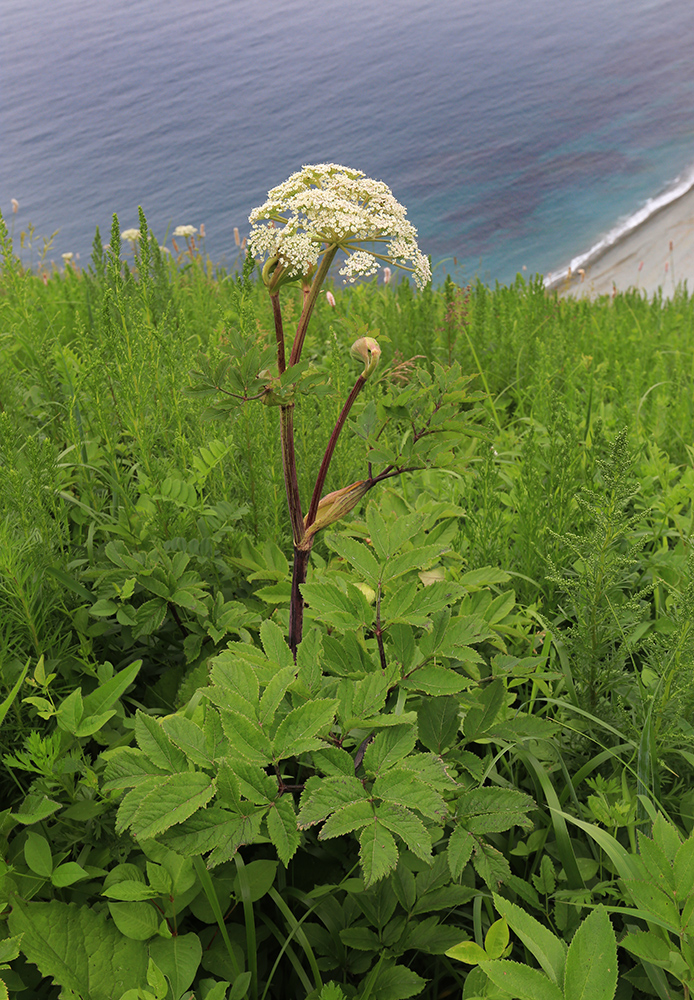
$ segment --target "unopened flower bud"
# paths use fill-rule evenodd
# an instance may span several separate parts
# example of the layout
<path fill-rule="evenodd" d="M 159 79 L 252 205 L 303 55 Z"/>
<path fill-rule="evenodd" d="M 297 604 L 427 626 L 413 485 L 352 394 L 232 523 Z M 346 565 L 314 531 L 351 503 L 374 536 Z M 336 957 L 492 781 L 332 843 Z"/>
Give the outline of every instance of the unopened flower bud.
<path fill-rule="evenodd" d="M 332 308 L 336 308 L 336 301 L 332 292 L 327 290 L 326 295 L 326 299 L 328 303 Z"/>
<path fill-rule="evenodd" d="M 19 203 L 17 199 L 11 197 L 11 201 L 12 211 L 15 215 L 18 211 L 19 207 Z"/>
<path fill-rule="evenodd" d="M 388 284 L 390 282 L 392 273 L 390 267 L 386 266 L 383 270 L 383 279 L 385 284 Z"/>
<path fill-rule="evenodd" d="M 363 377 L 367 378 L 375 368 L 380 360 L 381 350 L 376 340 L 369 337 L 359 338 L 352 346 L 351 351 L 351 356 L 357 360 L 362 360 L 365 366 L 364 368 Z"/>
<path fill-rule="evenodd" d="M 358 481 L 339 490 L 329 493 L 320 500 L 314 522 L 306 528 L 306 537 L 309 538 L 318 531 L 336 522 L 352 511 L 369 490 L 369 485 L 367 481 Z"/>

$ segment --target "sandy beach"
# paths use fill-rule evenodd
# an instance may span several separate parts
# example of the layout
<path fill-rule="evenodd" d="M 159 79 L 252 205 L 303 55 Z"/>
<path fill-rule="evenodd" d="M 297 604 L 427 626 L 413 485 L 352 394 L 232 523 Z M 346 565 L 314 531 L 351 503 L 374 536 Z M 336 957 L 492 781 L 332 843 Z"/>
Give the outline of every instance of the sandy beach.
<path fill-rule="evenodd" d="M 652 297 L 660 288 L 664 297 L 672 297 L 676 288 L 686 282 L 689 293 L 694 293 L 694 187 L 680 197 L 661 208 L 614 243 L 579 265 L 573 273 L 556 279 L 547 284 L 548 289 L 555 289 L 560 296 L 595 297 L 636 289 Z"/>

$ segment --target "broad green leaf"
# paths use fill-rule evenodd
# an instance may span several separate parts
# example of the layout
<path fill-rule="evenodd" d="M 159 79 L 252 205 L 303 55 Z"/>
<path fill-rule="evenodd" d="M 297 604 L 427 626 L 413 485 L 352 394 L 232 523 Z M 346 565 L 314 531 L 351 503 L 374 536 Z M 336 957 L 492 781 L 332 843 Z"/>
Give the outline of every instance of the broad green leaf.
<path fill-rule="evenodd" d="M 491 890 L 495 891 L 510 878 L 511 874 L 509 862 L 501 852 L 484 841 L 478 839 L 472 857 L 472 865 Z"/>
<path fill-rule="evenodd" d="M 354 761 L 351 755 L 341 748 L 335 747 L 328 747 L 312 753 L 312 759 L 315 768 L 327 776 L 354 776 Z"/>
<path fill-rule="evenodd" d="M 462 615 L 451 618 L 440 650 L 444 655 L 454 657 L 459 656 L 458 649 L 467 648 L 471 645 L 480 643 L 494 636 L 494 632 L 480 615 Z"/>
<path fill-rule="evenodd" d="M 674 946 L 669 944 L 658 935 L 651 931 L 632 931 L 625 935 L 619 944 L 645 962 L 650 963 L 673 973 L 681 978 L 689 973 L 687 965 L 682 956 Z"/>
<path fill-rule="evenodd" d="M 8 919 L 11 934 L 22 934 L 22 951 L 28 960 L 39 968 L 42 975 L 90 1000 L 111 1000 L 133 987 L 145 987 L 148 958 L 145 943 L 123 937 L 104 912 L 97 912 L 88 907 L 56 901 L 26 903 L 16 899 Z"/>
<path fill-rule="evenodd" d="M 464 941 L 448 949 L 445 954 L 454 960 L 463 962 L 467 964 L 474 965 L 490 959 L 490 955 L 474 941 Z"/>
<path fill-rule="evenodd" d="M 349 803 L 360 801 L 365 801 L 369 798 L 366 791 L 360 780 L 352 775 L 339 776 L 341 777 L 312 778 L 307 781 L 300 802 L 301 806 L 298 818 L 298 825 L 302 830 L 323 820 L 337 809 Z"/>
<path fill-rule="evenodd" d="M 273 884 L 277 873 L 278 862 L 266 859 L 249 862 L 245 867 L 246 878 L 250 902 L 256 902 L 266 895 Z M 238 873 L 233 880 L 233 891 L 240 900 L 239 878 Z"/>
<path fill-rule="evenodd" d="M 56 720 L 61 729 L 76 736 L 76 731 L 79 726 L 84 714 L 83 701 L 80 688 L 75 688 L 60 705 L 57 712 Z"/>
<path fill-rule="evenodd" d="M 412 912 L 415 915 L 452 909 L 463 906 L 476 896 L 479 891 L 467 886 L 450 884 L 439 888 L 430 890 L 419 896 Z"/>
<path fill-rule="evenodd" d="M 469 709 L 463 721 L 462 730 L 465 737 L 468 741 L 473 741 L 484 735 L 492 725 L 505 700 L 505 688 L 503 683 L 500 679 L 496 679 L 483 690 L 475 706 Z"/>
<path fill-rule="evenodd" d="M 278 856 L 284 865 L 288 864 L 298 848 L 300 841 L 300 836 L 297 826 L 297 818 L 294 807 L 293 801 L 289 795 L 284 795 L 274 802 L 267 815 L 267 826 L 270 839 L 277 852 Z"/>
<path fill-rule="evenodd" d="M 387 589 L 381 605 L 381 612 L 382 620 L 390 624 L 407 624 L 409 620 L 408 613 L 414 601 L 418 591 L 418 581 L 410 580 L 399 586 L 392 585 Z"/>
<path fill-rule="evenodd" d="M 505 831 L 516 825 L 531 830 L 533 824 L 526 814 L 536 806 L 532 799 L 524 793 L 514 789 L 487 786 L 462 793 L 457 800 L 457 814 L 459 822 L 471 833 L 480 834 Z"/>
<path fill-rule="evenodd" d="M 456 739 L 460 718 L 460 712 L 458 699 L 454 697 L 433 697 L 423 699 L 417 712 L 419 740 L 426 748 L 438 755 L 442 755 L 453 743 Z"/>
<path fill-rule="evenodd" d="M 308 583 L 301 585 L 301 593 L 313 613 L 329 622 L 333 627 L 344 628 L 358 628 L 365 624 L 365 609 L 372 616 L 372 612 L 359 591 L 353 587 L 354 595 L 359 597 L 358 601 L 352 599 L 334 584 L 323 582 L 319 583 Z"/>
<path fill-rule="evenodd" d="M 172 1000 L 179 1000 L 188 989 L 192 983 L 201 961 L 202 953 L 202 947 L 198 935 L 194 933 L 188 933 L 167 939 L 157 938 L 149 943 L 149 954 L 170 983 L 172 992 Z"/>
<path fill-rule="evenodd" d="M 260 700 L 258 712 L 258 717 L 261 727 L 267 729 L 271 724 L 277 709 L 290 685 L 295 680 L 296 672 L 296 667 L 292 662 L 292 665 L 276 671 L 267 685 Z"/>
<path fill-rule="evenodd" d="M 168 601 L 161 597 L 155 597 L 146 601 L 134 610 L 135 624 L 133 628 L 133 638 L 135 639 L 152 634 L 160 628 L 168 612 Z"/>
<path fill-rule="evenodd" d="M 428 863 L 432 862 L 431 851 L 431 838 L 421 820 L 403 805 L 383 802 L 376 809 L 377 820 L 398 836 L 415 855 Z"/>
<path fill-rule="evenodd" d="M 425 816 L 438 822 L 442 822 L 448 814 L 448 806 L 440 794 L 426 782 L 413 773 L 401 767 L 397 767 L 387 772 L 375 781 L 372 791 L 373 796 L 389 802 L 394 802 L 419 811 Z"/>
<path fill-rule="evenodd" d="M 414 876 L 410 870 L 401 862 L 391 876 L 391 885 L 399 903 L 406 912 L 410 911 L 414 905 L 416 900 L 416 889 Z"/>
<path fill-rule="evenodd" d="M 510 580 L 510 575 L 505 571 L 489 566 L 468 571 L 460 577 L 460 583 L 469 588 L 474 588 L 499 584 L 506 583 Z"/>
<path fill-rule="evenodd" d="M 84 713 L 89 716 L 95 716 L 112 708 L 134 681 L 142 665 L 142 660 L 137 660 L 113 676 L 109 681 L 98 685 L 96 689 L 83 699 Z"/>
<path fill-rule="evenodd" d="M 624 883 L 629 895 L 637 907 L 661 921 L 675 933 L 680 933 L 680 914 L 679 909 L 671 894 L 664 892 L 656 885 L 638 880 L 626 879 Z"/>
<path fill-rule="evenodd" d="M 138 710 L 135 721 L 135 735 L 140 750 L 147 755 L 154 765 L 171 773 L 176 773 L 187 769 L 187 762 L 184 754 L 177 748 L 173 744 L 167 736 L 158 720 Z"/>
<path fill-rule="evenodd" d="M 356 926 L 344 929 L 339 932 L 340 939 L 346 946 L 357 950 L 379 952 L 382 946 L 378 936 L 373 930 L 367 927 Z"/>
<path fill-rule="evenodd" d="M 142 901 L 154 898 L 158 895 L 157 890 L 146 884 L 143 880 L 136 879 L 124 879 L 112 883 L 103 889 L 102 894 L 108 898 L 119 901 Z"/>
<path fill-rule="evenodd" d="M 169 771 L 152 764 L 148 757 L 140 750 L 130 747 L 122 747 L 106 753 L 107 763 L 105 774 L 105 790 L 114 790 L 136 786 L 147 782 L 157 776 L 165 777 Z"/>
<path fill-rule="evenodd" d="M 389 769 L 405 757 L 414 749 L 417 738 L 416 726 L 398 726 L 380 732 L 366 750 L 364 757 L 364 767 L 367 774 L 376 777 Z"/>
<path fill-rule="evenodd" d="M 257 805 L 269 804 L 275 799 L 277 792 L 277 780 L 264 772 L 261 768 L 248 763 L 242 760 L 236 760 L 227 758 L 224 762 L 233 772 L 242 795 L 251 802 Z"/>
<path fill-rule="evenodd" d="M 679 848 L 674 859 L 674 878 L 677 898 L 681 906 L 687 897 L 694 893 L 694 836 L 690 836 Z"/>
<path fill-rule="evenodd" d="M 428 664 L 414 670 L 400 685 L 407 690 L 421 691 L 435 698 L 443 696 L 456 694 L 469 688 L 472 681 L 455 670 L 447 667 Z"/>
<path fill-rule="evenodd" d="M 208 748 L 204 733 L 198 725 L 182 715 L 174 715 L 163 719 L 161 724 L 164 731 L 169 738 L 186 756 L 192 763 L 202 767 L 212 767 L 214 762 Z"/>
<path fill-rule="evenodd" d="M 501 918 L 493 923 L 490 927 L 485 937 L 485 950 L 489 958 L 494 959 L 500 958 L 507 947 L 509 942 L 509 930 L 508 925 L 505 919 Z"/>
<path fill-rule="evenodd" d="M 277 729 L 273 741 L 273 759 L 277 762 L 302 753 L 306 751 L 319 749 L 324 745 L 324 741 L 317 738 L 317 734 L 331 725 L 334 719 L 338 703 L 336 699 L 317 699 L 293 709 L 282 721 Z"/>
<path fill-rule="evenodd" d="M 458 881 L 470 858 L 475 844 L 475 838 L 462 826 L 456 825 L 448 840 L 446 854 L 451 876 L 454 881 Z"/>
<path fill-rule="evenodd" d="M 234 644 L 234 648 L 227 649 L 213 659 L 210 676 L 212 684 L 224 695 L 220 700 L 215 699 L 215 703 L 240 711 L 252 718 L 256 715 L 259 698 L 259 683 L 257 674 L 253 667 L 241 658 L 242 650 L 237 651 L 235 647 L 242 644 Z"/>
<path fill-rule="evenodd" d="M 116 826 L 119 832 L 128 827 L 137 839 L 147 839 L 155 837 L 172 826 L 182 822 L 207 804 L 214 794 L 214 781 L 209 776 L 199 772 L 185 772 L 160 779 L 155 779 L 150 787 L 143 785 L 127 793 L 119 809 Z"/>
<path fill-rule="evenodd" d="M 231 859 L 240 846 L 244 844 L 254 843 L 259 834 L 262 820 L 267 810 L 256 807 L 246 816 L 240 816 L 214 805 L 192 816 L 167 836 L 167 843 L 176 851 L 187 857 L 193 857 L 215 852 L 208 862 L 208 867 L 213 867 L 213 857 L 216 864 Z"/>
<path fill-rule="evenodd" d="M 682 840 L 678 832 L 671 822 L 665 819 L 662 813 L 658 813 L 652 827 L 652 837 L 666 857 L 673 859 L 681 846 Z"/>
<path fill-rule="evenodd" d="M 672 860 L 667 858 L 657 843 L 649 838 L 639 831 L 638 835 L 639 853 L 653 882 L 669 893 L 674 895 L 675 885 L 675 879 Z"/>
<path fill-rule="evenodd" d="M 327 546 L 350 563 L 369 585 L 376 589 L 378 583 L 380 571 L 378 563 L 372 553 L 366 545 L 346 535 L 330 533 L 326 538 Z"/>
<path fill-rule="evenodd" d="M 360 829 L 366 825 L 374 822 L 374 807 L 370 801 L 364 800 L 348 804 L 335 811 L 326 821 L 319 834 L 319 840 L 329 839 Z"/>
<path fill-rule="evenodd" d="M 148 964 L 147 978 L 148 984 L 152 989 L 157 1000 L 164 1000 L 168 992 L 168 984 L 166 978 L 154 961 L 150 958 Z"/>
<path fill-rule="evenodd" d="M 161 918 L 154 907 L 146 902 L 108 902 L 109 911 L 119 931 L 128 938 L 139 941 L 145 941 L 157 934 Z"/>
<path fill-rule="evenodd" d="M 518 1000 L 564 1000 L 562 990 L 541 972 L 518 963 L 507 960 L 494 960 L 480 963 L 480 967 L 493 982 Z"/>
<path fill-rule="evenodd" d="M 583 921 L 572 938 L 566 958 L 564 978 L 564 1000 L 613 1000 L 617 985 L 618 974 L 616 937 L 610 920 L 604 907 L 598 906 Z"/>
<path fill-rule="evenodd" d="M 383 568 L 382 575 L 384 582 L 394 580 L 413 570 L 421 571 L 427 568 L 434 561 L 439 559 L 441 555 L 441 545 L 429 545 L 418 547 L 389 559 Z"/>
<path fill-rule="evenodd" d="M 384 877 L 397 866 L 398 852 L 393 838 L 389 831 L 377 822 L 372 822 L 361 831 L 360 838 L 360 858 L 365 888 L 369 887 Z"/>
<path fill-rule="evenodd" d="M 51 849 L 46 839 L 41 835 L 34 831 L 30 830 L 27 834 L 27 839 L 24 848 L 24 854 L 25 860 L 29 868 L 36 874 L 44 878 L 50 878 L 53 871 L 53 862 Z"/>
<path fill-rule="evenodd" d="M 426 985 L 426 981 L 410 969 L 402 965 L 397 965 L 390 967 L 381 964 L 372 983 L 369 995 L 369 1000 L 407 1000 L 407 998 L 420 996 Z"/>
<path fill-rule="evenodd" d="M 519 906 L 494 893 L 494 905 L 498 913 L 505 918 L 509 926 L 539 963 L 542 968 L 555 984 L 562 985 L 567 951 L 566 945 L 547 928 Z"/>
<path fill-rule="evenodd" d="M 287 643 L 283 632 L 275 622 L 267 619 L 262 624 L 260 630 L 261 641 L 268 660 L 280 668 L 293 667 L 294 663 L 292 654 Z"/>
<path fill-rule="evenodd" d="M 76 862 L 67 862 L 58 866 L 53 872 L 51 879 L 52 884 L 57 888 L 64 888 L 75 884 L 91 877 L 89 873 Z"/>
<path fill-rule="evenodd" d="M 220 709 L 223 730 L 229 742 L 229 748 L 231 752 L 239 755 L 250 763 L 262 766 L 270 764 L 273 756 L 272 743 L 267 733 L 262 730 L 257 720 L 250 719 L 245 715 L 227 708 Z"/>

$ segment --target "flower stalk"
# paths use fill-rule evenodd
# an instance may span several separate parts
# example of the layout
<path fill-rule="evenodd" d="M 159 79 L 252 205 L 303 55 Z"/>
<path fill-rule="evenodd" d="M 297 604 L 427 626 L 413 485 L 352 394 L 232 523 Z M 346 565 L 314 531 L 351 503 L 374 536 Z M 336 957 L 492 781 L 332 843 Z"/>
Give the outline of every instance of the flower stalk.
<path fill-rule="evenodd" d="M 249 240 L 250 252 L 265 261 L 260 274 L 270 296 L 276 337 L 278 377 L 299 363 L 312 313 L 320 292 L 340 251 L 346 259 L 339 273 L 351 282 L 357 277 L 374 275 L 384 261 L 390 278 L 390 264 L 411 272 L 420 288 L 432 278 L 429 263 L 416 244 L 416 231 L 406 218 L 406 212 L 384 183 L 366 178 L 362 172 L 335 164 L 309 165 L 269 192 L 267 202 L 252 211 L 249 220 L 253 226 Z M 289 644 L 295 657 L 303 629 L 303 600 L 300 589 L 306 578 L 310 552 L 317 532 L 348 514 L 377 482 L 405 471 L 389 468 L 378 476 L 358 481 L 321 498 L 334 451 L 351 409 L 382 353 L 375 340 L 365 337 L 353 344 L 352 355 L 365 363 L 331 432 L 317 475 L 306 518 L 302 516 L 294 443 L 294 401 L 280 402 L 280 432 L 284 478 L 294 549 L 289 626 Z M 288 361 L 279 292 L 285 284 L 301 281 L 303 302 Z"/>

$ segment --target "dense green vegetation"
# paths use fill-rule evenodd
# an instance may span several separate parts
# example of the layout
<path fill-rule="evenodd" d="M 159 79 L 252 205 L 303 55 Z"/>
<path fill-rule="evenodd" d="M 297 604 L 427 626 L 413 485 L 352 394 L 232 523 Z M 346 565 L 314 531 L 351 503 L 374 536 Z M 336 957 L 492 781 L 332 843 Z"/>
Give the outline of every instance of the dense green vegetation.
<path fill-rule="evenodd" d="M 382 362 L 355 404 L 331 464 L 326 491 L 370 475 L 367 463 L 410 447 L 415 412 L 441 434 L 425 469 L 380 482 L 354 511 L 318 536 L 309 567 L 303 640 L 294 659 L 287 643 L 291 536 L 282 476 L 277 407 L 205 390 L 203 377 L 254 377 L 274 336 L 269 298 L 252 274 L 216 271 L 192 245 L 176 260 L 160 251 L 143 221 L 136 257 L 123 264 L 117 220 L 108 251 L 97 232 L 91 265 L 58 272 L 25 270 L 3 229 L 0 343 L 0 970 L 10 997 L 118 1000 L 464 997 L 597 1000 L 688 997 L 694 981 L 694 653 L 691 537 L 694 514 L 694 302 L 686 296 L 649 302 L 635 293 L 591 303 L 548 297 L 539 281 L 494 289 L 446 281 L 437 289 L 367 283 L 320 297 L 305 344 L 307 392 L 297 395 L 295 429 L 300 492 L 307 503 L 328 437 L 356 375 L 349 345 L 366 334 L 380 342 Z M 283 295 L 285 325 L 300 314 L 301 289 Z"/>

